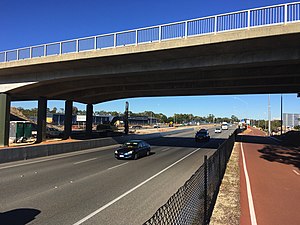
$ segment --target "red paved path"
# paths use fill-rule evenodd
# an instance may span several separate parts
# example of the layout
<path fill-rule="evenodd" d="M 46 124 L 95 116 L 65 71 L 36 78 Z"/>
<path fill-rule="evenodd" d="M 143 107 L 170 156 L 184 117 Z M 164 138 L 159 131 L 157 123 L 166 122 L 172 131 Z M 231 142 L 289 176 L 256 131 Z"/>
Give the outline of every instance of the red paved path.
<path fill-rule="evenodd" d="M 266 137 L 262 137 L 264 133 L 258 129 L 250 128 L 243 134 L 242 141 L 247 168 L 250 181 L 251 189 L 257 224 L 260 225 L 300 225 L 300 175 L 298 175 L 292 170 L 294 170 L 300 174 L 299 165 L 300 152 L 296 150 L 291 151 L 282 147 L 274 145 L 274 141 Z M 240 197 L 241 211 L 240 224 L 245 225 L 251 225 L 246 185 L 245 176 L 242 159 L 242 154 L 240 151 L 240 174 L 241 178 L 240 187 L 241 193 Z M 245 143 L 250 141 L 258 143 Z M 259 150 L 263 151 L 263 153 L 258 151 Z"/>

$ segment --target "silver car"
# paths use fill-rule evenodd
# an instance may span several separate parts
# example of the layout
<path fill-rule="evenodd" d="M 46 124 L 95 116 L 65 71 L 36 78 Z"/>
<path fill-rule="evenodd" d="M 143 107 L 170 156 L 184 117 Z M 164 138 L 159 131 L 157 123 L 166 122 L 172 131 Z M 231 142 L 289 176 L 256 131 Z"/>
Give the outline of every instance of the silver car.
<path fill-rule="evenodd" d="M 215 133 L 221 133 L 222 131 L 222 129 L 218 127 L 216 128 L 215 129 Z"/>

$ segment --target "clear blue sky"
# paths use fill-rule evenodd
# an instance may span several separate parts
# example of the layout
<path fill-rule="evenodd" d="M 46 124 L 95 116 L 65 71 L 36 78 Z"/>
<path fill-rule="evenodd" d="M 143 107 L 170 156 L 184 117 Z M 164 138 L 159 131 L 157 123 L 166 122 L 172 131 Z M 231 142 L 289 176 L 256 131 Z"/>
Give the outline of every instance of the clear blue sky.
<path fill-rule="evenodd" d="M 67 0 L 63 1 L 59 0 L 44 1 L 32 0 L 1 0 L 0 5 L 1 24 L 0 35 L 0 51 L 29 46 L 39 44 L 119 31 L 200 17 L 245 9 L 282 3 L 291 2 L 282 0 L 193 0 L 188 1 L 176 0 L 155 0 L 149 1 L 137 0 L 125 1 Z M 211 96 L 143 98 L 127 99 L 130 103 L 130 110 L 136 112 L 151 110 L 155 112 L 161 112 L 169 116 L 175 113 L 191 113 L 195 115 L 207 115 L 211 113 L 217 116 L 229 116 L 233 114 L 239 117 L 258 118 L 267 118 L 267 111 L 268 95 L 236 95 L 234 96 Z M 296 94 L 284 95 L 284 112 L 300 113 L 300 98 L 296 98 Z M 124 111 L 124 99 L 95 105 L 95 110 L 118 111 Z M 272 118 L 280 118 L 280 95 L 271 95 Z M 36 107 L 36 102 L 13 102 L 12 105 L 27 108 Z M 48 106 L 60 108 L 64 106 L 63 101 L 49 101 Z M 86 107 L 81 104 L 75 104 L 82 110 Z"/>

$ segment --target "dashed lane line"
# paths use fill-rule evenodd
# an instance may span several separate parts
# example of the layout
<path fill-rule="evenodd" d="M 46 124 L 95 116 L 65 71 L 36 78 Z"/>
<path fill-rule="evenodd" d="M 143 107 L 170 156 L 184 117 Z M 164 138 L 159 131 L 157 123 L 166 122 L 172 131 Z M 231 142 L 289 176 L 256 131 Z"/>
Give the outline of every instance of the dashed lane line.
<path fill-rule="evenodd" d="M 108 203 L 95 211 L 91 213 L 82 219 L 72 225 L 79 225 L 83 223 L 96 215 L 113 204 L 126 196 L 143 185 L 150 181 L 164 172 L 177 164 L 191 155 L 198 151 L 201 148 L 199 148 L 180 159 L 164 169 L 139 184 L 121 195 Z"/>
<path fill-rule="evenodd" d="M 299 173 L 295 170 L 293 170 L 294 173 L 299 176 L 300 174 L 300 173 Z"/>
<path fill-rule="evenodd" d="M 74 163 L 73 164 L 75 165 L 87 162 L 92 161 L 98 159 L 96 158 L 93 158 L 89 159 L 81 161 Z"/>
<path fill-rule="evenodd" d="M 109 168 L 106 170 L 109 170 L 122 166 L 126 164 L 128 164 L 128 162 L 127 162 L 120 164 Z"/>

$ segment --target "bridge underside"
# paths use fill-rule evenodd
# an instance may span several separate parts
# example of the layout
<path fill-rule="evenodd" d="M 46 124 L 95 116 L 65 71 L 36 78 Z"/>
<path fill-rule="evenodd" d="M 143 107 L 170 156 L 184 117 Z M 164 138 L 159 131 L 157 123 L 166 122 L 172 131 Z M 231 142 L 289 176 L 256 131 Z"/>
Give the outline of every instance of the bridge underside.
<path fill-rule="evenodd" d="M 0 76 L 6 84 L 13 83 L 16 79 L 20 82 L 33 82 L 28 85 L 7 91 L 13 100 L 33 100 L 42 97 L 55 100 L 71 100 L 84 103 L 97 103 L 111 100 L 131 97 L 164 96 L 210 95 L 279 93 L 297 93 L 300 89 L 300 33 L 296 33 L 254 38 L 177 48 L 170 48 L 154 51 L 148 51 L 83 59 L 71 60 L 1 69 Z"/>
<path fill-rule="evenodd" d="M 297 93 L 300 89 L 300 63 L 296 64 L 282 65 L 263 65 L 260 67 L 246 67 L 215 70 L 195 70 L 173 71 L 137 73 L 131 75 L 125 74 L 120 74 L 115 76 L 107 75 L 94 76 L 93 78 L 79 77 L 71 80 L 63 79 L 56 82 L 43 82 L 10 91 L 13 100 L 18 100 L 37 99 L 42 96 L 48 99 L 63 100 L 71 100 L 84 103 L 90 103 L 94 104 L 111 100 L 133 97 L 174 96 L 205 95 L 251 94 L 274 93 Z"/>

